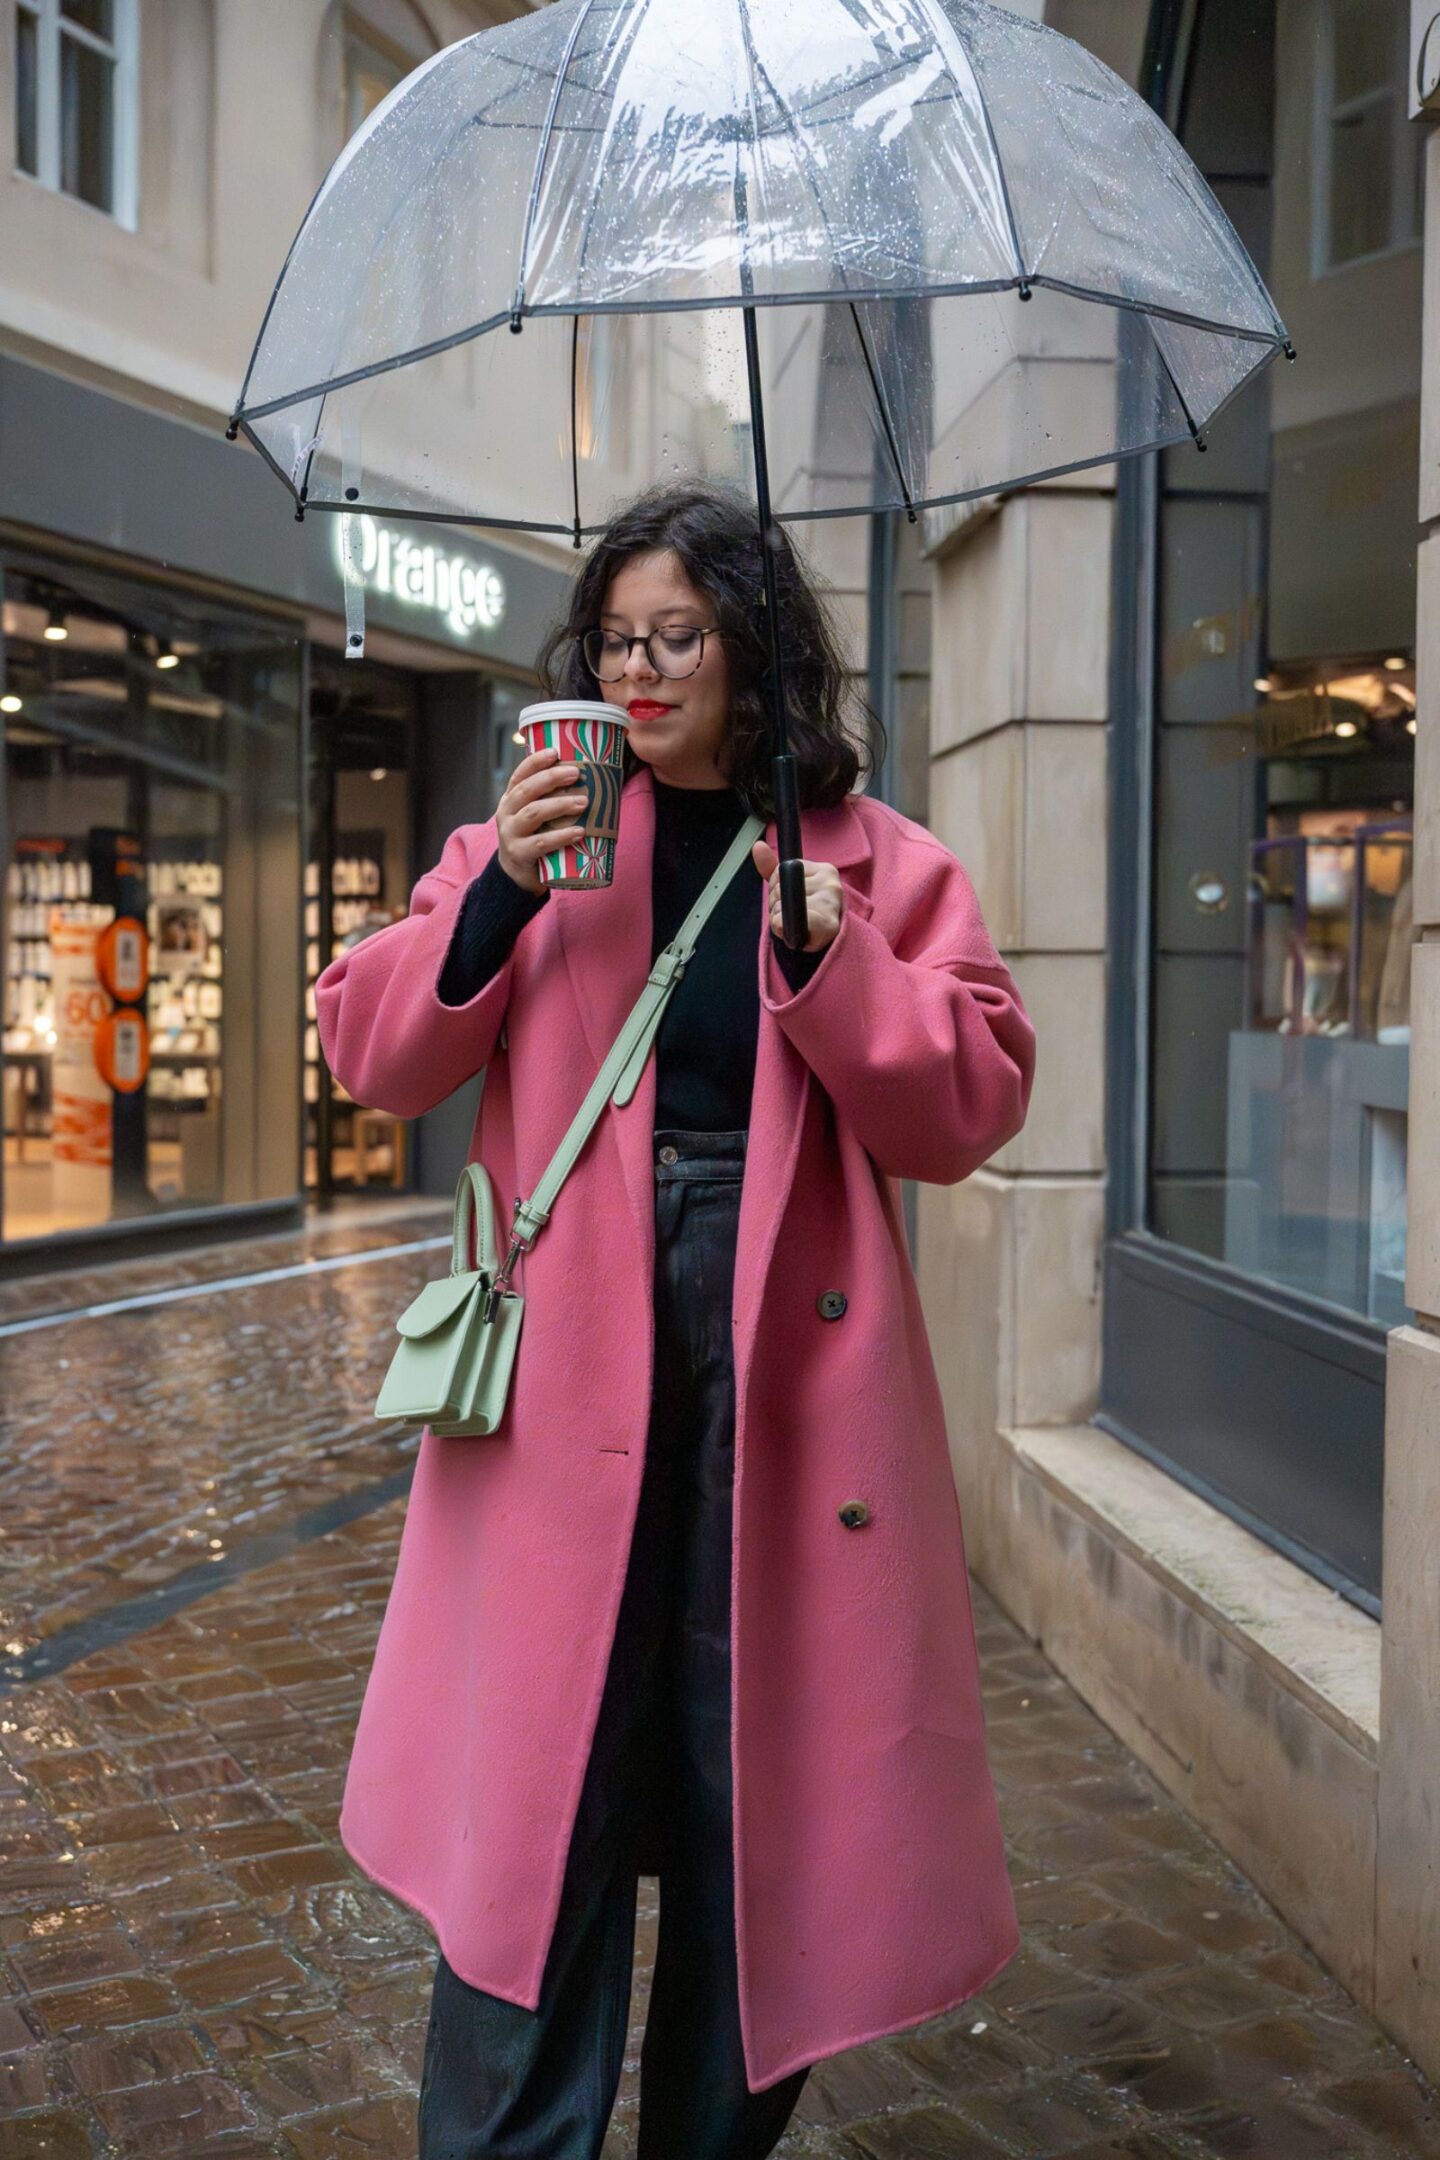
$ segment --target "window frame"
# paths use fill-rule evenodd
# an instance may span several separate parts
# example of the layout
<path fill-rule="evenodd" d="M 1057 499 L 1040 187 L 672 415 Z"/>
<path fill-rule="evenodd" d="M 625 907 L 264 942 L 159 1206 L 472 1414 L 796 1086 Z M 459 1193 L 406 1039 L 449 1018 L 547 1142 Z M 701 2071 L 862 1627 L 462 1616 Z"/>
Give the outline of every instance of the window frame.
<path fill-rule="evenodd" d="M 343 6 L 340 17 L 342 34 L 340 104 L 342 143 L 348 142 L 369 117 L 369 113 L 353 119 L 354 61 L 363 55 L 395 71 L 395 79 L 384 94 L 388 95 L 412 74 L 427 63 L 439 49 L 426 34 L 422 36 L 418 16 L 416 46 L 424 49 L 411 50 L 377 27 L 367 16 L 362 0 Z"/>
<path fill-rule="evenodd" d="M 1156 1110 L 1155 1027 L 1159 828 L 1157 790 L 1162 551 L 1167 479 L 1162 459 L 1123 459 L 1117 468 L 1112 577 L 1109 905 L 1105 1124 L 1107 1165 L 1101 1374 L 1096 1424 L 1373 1618 L 1381 1612 L 1387 1327 L 1164 1239 L 1150 1227 L 1151 1146 Z M 1148 103 L 1181 137 L 1205 0 L 1152 0 L 1141 84 Z M 1121 340 L 1144 337 L 1136 316 L 1121 324 Z"/>
<path fill-rule="evenodd" d="M 139 33 L 138 0 L 114 0 L 113 38 L 105 39 L 62 14 L 61 0 L 14 0 L 12 42 L 18 80 L 19 26 L 23 15 L 35 24 L 36 48 L 35 101 L 36 170 L 31 172 L 19 164 L 18 130 L 12 169 L 17 176 L 129 231 L 137 230 L 139 206 Z M 104 57 L 112 67 L 111 208 L 102 208 L 62 185 L 61 94 L 63 45 L 66 39 Z"/>
<path fill-rule="evenodd" d="M 369 117 L 368 113 L 355 116 L 357 81 L 355 61 L 362 55 L 394 72 L 394 79 L 376 102 L 376 107 L 419 64 L 399 55 L 388 40 L 381 40 L 369 26 L 347 11 L 345 18 L 342 87 L 344 141 L 348 142 Z"/>
<path fill-rule="evenodd" d="M 1417 226 L 1414 203 L 1416 132 L 1408 116 L 1406 86 L 1409 64 L 1409 21 L 1404 7 L 1395 8 L 1393 71 L 1386 83 L 1348 98 L 1338 100 L 1335 93 L 1338 0 L 1320 0 L 1320 31 L 1315 75 L 1311 270 L 1316 281 L 1391 258 L 1423 243 L 1423 217 Z M 1338 122 L 1380 105 L 1388 106 L 1392 116 L 1390 165 L 1391 197 L 1391 230 L 1386 245 L 1337 260 L 1333 253 L 1332 191 L 1335 172 L 1335 130 Z"/>

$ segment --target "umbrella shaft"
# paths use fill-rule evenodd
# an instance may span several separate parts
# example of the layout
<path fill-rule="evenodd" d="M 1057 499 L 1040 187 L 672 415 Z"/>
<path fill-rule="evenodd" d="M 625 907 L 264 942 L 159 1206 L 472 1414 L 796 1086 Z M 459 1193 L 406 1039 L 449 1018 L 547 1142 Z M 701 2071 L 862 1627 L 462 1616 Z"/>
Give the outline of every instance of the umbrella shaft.
<path fill-rule="evenodd" d="M 755 309 L 748 307 L 743 310 L 752 428 L 752 437 L 758 514 L 761 534 L 765 602 L 771 650 L 771 698 L 777 756 L 786 752 L 787 740 L 778 598 L 774 564 L 774 547 L 779 537 L 773 526 L 770 495 L 762 386 Z"/>
<path fill-rule="evenodd" d="M 775 567 L 775 548 L 781 537 L 772 520 L 761 379 L 755 309 L 748 307 L 743 310 L 765 603 L 771 656 L 770 693 L 774 748 L 774 788 L 778 853 L 781 865 L 782 919 L 787 942 L 802 947 L 807 939 L 801 835 L 794 762 L 789 752 L 779 603 Z"/>

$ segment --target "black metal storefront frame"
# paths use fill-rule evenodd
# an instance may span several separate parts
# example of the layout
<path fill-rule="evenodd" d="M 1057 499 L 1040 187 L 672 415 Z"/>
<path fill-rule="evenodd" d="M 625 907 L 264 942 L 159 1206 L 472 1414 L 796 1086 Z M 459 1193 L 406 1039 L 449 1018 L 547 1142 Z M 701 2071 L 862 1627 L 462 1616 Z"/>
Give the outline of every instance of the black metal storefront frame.
<path fill-rule="evenodd" d="M 1161 507 L 1160 461 L 1150 457 L 1118 467 L 1114 560 L 1110 754 L 1110 974 L 1107 1025 L 1107 1219 L 1101 1407 L 1096 1422 L 1371 1615 L 1380 1612 L 1386 1341 L 1384 1328 L 1237 1272 L 1157 1237 L 1146 1228 L 1149 1150 L 1153 1103 L 1153 995 L 1156 840 L 1156 767 Z M 1156 110 L 1178 131 L 1197 26 L 1208 0 L 1154 0 L 1140 87 Z"/>

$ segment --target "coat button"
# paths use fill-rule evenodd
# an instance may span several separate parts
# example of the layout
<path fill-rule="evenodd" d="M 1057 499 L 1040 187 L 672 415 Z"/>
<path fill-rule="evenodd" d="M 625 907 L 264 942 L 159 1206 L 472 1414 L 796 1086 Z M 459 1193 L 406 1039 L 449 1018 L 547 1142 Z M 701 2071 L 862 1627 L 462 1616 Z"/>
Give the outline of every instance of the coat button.
<path fill-rule="evenodd" d="M 839 1519 L 848 1530 L 863 1526 L 869 1519 L 868 1507 L 862 1501 L 852 1500 L 842 1505 L 838 1511 Z"/>
<path fill-rule="evenodd" d="M 659 1160 L 667 1165 L 675 1163 L 678 1159 L 678 1151 L 672 1144 L 665 1144 L 659 1151 Z"/>
<path fill-rule="evenodd" d="M 847 1306 L 847 1299 L 844 1293 L 838 1290 L 827 1290 L 821 1294 L 817 1301 L 817 1308 L 821 1316 L 827 1320 L 833 1320 L 843 1315 Z"/>

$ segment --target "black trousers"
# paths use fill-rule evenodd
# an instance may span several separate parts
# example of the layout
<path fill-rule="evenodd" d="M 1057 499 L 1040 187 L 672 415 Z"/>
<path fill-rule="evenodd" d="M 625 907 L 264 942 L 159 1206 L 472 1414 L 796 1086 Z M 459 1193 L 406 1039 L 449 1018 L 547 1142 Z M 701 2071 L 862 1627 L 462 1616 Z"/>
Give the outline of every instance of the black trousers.
<path fill-rule="evenodd" d="M 641 2059 L 638 2160 L 764 2160 L 784 2132 L 809 2071 L 804 2068 L 760 2094 L 747 2089 L 739 2024 L 731 1829 L 730 1587 L 735 1400 L 731 1332 L 733 1272 L 746 1132 L 656 1131 L 655 1369 L 647 1453 L 629 1566 L 538 2008 L 532 2012 L 467 1985 L 439 1958 L 418 2103 L 421 2160 L 598 2160 L 622 2069 L 628 2026 L 639 1872 L 659 1872 L 659 1938 Z"/>

